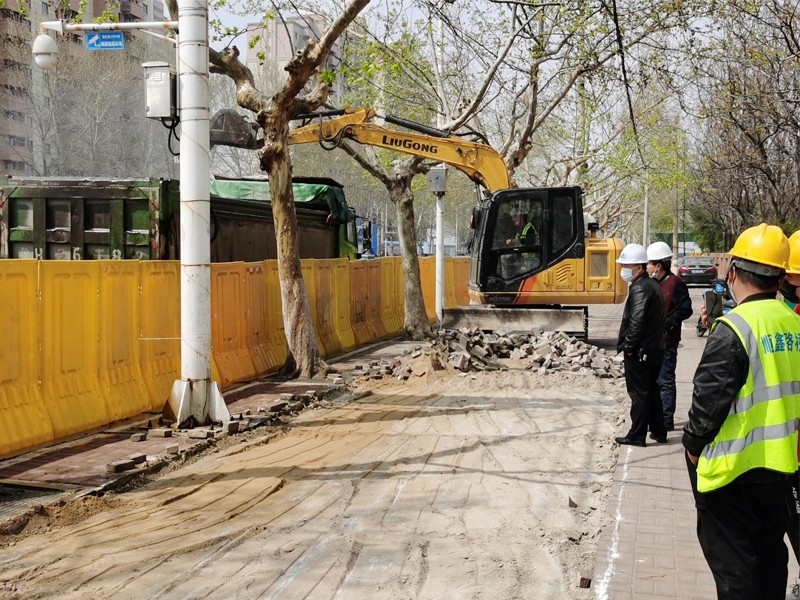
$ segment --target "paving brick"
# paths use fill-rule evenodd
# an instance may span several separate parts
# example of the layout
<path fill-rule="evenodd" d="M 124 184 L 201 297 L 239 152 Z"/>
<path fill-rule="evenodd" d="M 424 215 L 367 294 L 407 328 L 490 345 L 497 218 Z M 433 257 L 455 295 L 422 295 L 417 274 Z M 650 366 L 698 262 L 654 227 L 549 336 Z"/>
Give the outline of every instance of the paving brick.
<path fill-rule="evenodd" d="M 131 460 L 119 460 L 106 464 L 106 471 L 109 473 L 118 473 L 133 469 L 135 468 L 135 463 Z"/>
<path fill-rule="evenodd" d="M 136 465 L 140 464 L 146 461 L 146 455 L 141 453 L 137 453 L 128 456 L 127 459 L 130 460 Z"/>

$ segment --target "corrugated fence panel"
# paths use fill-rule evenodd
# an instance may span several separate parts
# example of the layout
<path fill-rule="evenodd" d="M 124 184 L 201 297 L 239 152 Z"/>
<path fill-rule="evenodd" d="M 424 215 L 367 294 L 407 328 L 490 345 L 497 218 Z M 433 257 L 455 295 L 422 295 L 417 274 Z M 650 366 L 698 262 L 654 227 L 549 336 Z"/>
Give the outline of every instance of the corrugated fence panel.
<path fill-rule="evenodd" d="M 149 410 L 161 410 L 169 398 L 174 380 L 180 379 L 180 264 L 176 261 L 142 261 L 140 274 L 141 280 L 139 311 L 140 316 L 139 351 L 140 366 L 150 397 Z"/>
<path fill-rule="evenodd" d="M 327 355 L 326 341 L 320 334 L 319 320 L 320 316 L 316 308 L 317 297 L 316 290 L 317 283 L 316 278 L 317 265 L 318 261 L 313 259 L 301 260 L 301 268 L 305 287 L 308 298 L 309 307 L 312 317 L 312 321 L 318 344 L 320 353 L 323 357 Z"/>
<path fill-rule="evenodd" d="M 336 331 L 335 280 L 335 262 L 332 258 L 313 261 L 316 267 L 314 275 L 315 279 L 315 304 L 311 307 L 317 315 L 316 328 L 317 336 L 323 343 L 325 350 L 325 356 L 331 356 L 341 352 L 342 347 Z"/>
<path fill-rule="evenodd" d="M 402 327 L 402 323 L 398 323 L 397 316 L 394 305 L 395 299 L 395 262 L 390 258 L 379 259 L 380 269 L 381 320 L 388 336 L 398 335 Z"/>
<path fill-rule="evenodd" d="M 277 362 L 279 369 L 284 363 L 287 356 L 287 348 L 282 315 L 282 304 L 277 260 L 267 260 L 265 264 L 265 277 L 267 305 L 268 333 L 271 351 Z"/>
<path fill-rule="evenodd" d="M 368 300 L 367 305 L 367 322 L 372 341 L 386 338 L 387 334 L 384 326 L 381 320 L 381 267 L 379 261 L 370 259 L 367 263 Z"/>
<path fill-rule="evenodd" d="M 245 318 L 246 322 L 247 347 L 257 375 L 263 375 L 276 370 L 279 365 L 271 351 L 268 333 L 268 324 L 266 290 L 266 277 L 264 264 L 260 262 L 246 264 L 246 280 L 245 284 L 246 306 Z"/>
<path fill-rule="evenodd" d="M 454 263 L 452 257 L 445 257 L 445 289 L 444 308 L 450 307 L 454 307 L 458 304 L 455 295 L 455 286 L 456 288 Z"/>
<path fill-rule="evenodd" d="M 368 324 L 369 287 L 367 265 L 367 261 L 352 261 L 350 264 L 350 282 L 351 286 L 350 295 L 350 311 L 351 323 L 356 345 L 362 345 L 373 340 Z"/>
<path fill-rule="evenodd" d="M 396 318 L 399 324 L 399 332 L 403 331 L 405 323 L 405 280 L 402 265 L 402 257 L 390 257 L 383 260 L 391 261 L 394 265 L 394 308 L 396 312 Z"/>
<path fill-rule="evenodd" d="M 435 289 L 435 257 L 424 257 L 419 259 L 421 283 L 426 312 L 431 323 L 436 322 Z"/>
<path fill-rule="evenodd" d="M 98 326 L 100 263 L 88 261 L 48 261 L 40 263 L 43 336 L 42 398 L 51 416 L 55 439 L 84 431 L 110 423 L 111 417 L 105 403 L 98 376 L 98 360 L 99 330 Z"/>
<path fill-rule="evenodd" d="M 351 323 L 350 304 L 350 297 L 351 293 L 350 282 L 350 268 L 348 259 L 334 259 L 335 295 L 335 329 L 342 351 L 348 351 L 355 347 L 355 342 L 354 335 Z"/>
<path fill-rule="evenodd" d="M 100 385 L 105 399 L 107 413 L 110 419 L 116 420 L 139 414 L 147 410 L 150 405 L 149 394 L 140 367 L 138 346 L 139 326 L 139 305 L 140 263 L 136 261 L 99 260 L 100 272 L 98 365 Z"/>
<path fill-rule="evenodd" d="M 37 298 L 38 286 L 38 262 L 31 260 L 0 260 L 0 306 L 5 307 L 0 319 L 0 457 L 5 455 L 51 441 L 54 435 L 50 418 L 46 411 L 39 387 L 40 304 Z"/>
<path fill-rule="evenodd" d="M 212 351 L 220 378 L 220 387 L 224 389 L 237 382 L 249 380 L 255 377 L 256 373 L 247 345 L 245 301 L 246 297 L 245 282 L 246 267 L 244 263 L 216 263 L 211 265 Z"/>
<path fill-rule="evenodd" d="M 470 261 L 469 257 L 457 257 L 453 259 L 454 265 L 454 276 L 455 290 L 456 306 L 464 306 L 469 305 L 469 295 L 468 290 Z"/>

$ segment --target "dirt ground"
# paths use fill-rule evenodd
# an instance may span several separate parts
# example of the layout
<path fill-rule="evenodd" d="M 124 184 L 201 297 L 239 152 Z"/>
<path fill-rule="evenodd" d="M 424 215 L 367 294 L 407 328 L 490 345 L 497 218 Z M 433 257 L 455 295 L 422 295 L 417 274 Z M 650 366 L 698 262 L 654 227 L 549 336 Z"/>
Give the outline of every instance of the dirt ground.
<path fill-rule="evenodd" d="M 622 430 L 628 404 L 622 380 L 571 374 L 539 374 L 507 361 L 509 371 L 472 373 L 432 369 L 423 355 L 412 365 L 415 373 L 409 380 L 354 380 L 350 394 L 328 407 L 306 411 L 281 432 L 246 439 L 165 474 L 148 485 L 126 492 L 44 506 L 21 534 L 0 539 L 0 598 L 119 599 L 124 598 L 415 599 L 590 599 L 591 591 L 578 587 L 582 576 L 591 578 L 617 453 L 612 438 Z"/>

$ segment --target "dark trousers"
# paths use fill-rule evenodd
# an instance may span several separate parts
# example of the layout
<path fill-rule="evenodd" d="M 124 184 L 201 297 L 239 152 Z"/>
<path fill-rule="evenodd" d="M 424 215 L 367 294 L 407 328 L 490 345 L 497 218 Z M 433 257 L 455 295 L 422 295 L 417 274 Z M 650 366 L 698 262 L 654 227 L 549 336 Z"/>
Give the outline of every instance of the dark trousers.
<path fill-rule="evenodd" d="M 717 490 L 701 494 L 697 490 L 697 468 L 686 458 L 697 511 L 697 535 L 705 557 L 715 579 L 718 600 L 782 600 L 786 598 L 788 572 L 788 551 L 784 542 L 788 521 L 788 513 L 786 509 L 787 479 L 780 479 L 754 483 L 731 483 Z"/>
<path fill-rule="evenodd" d="M 662 437 L 666 435 L 661 399 L 657 380 L 660 372 L 663 352 L 659 350 L 654 350 L 648 353 L 646 360 L 641 360 L 636 356 L 625 356 L 624 361 L 626 385 L 627 391 L 631 399 L 631 408 L 630 412 L 631 424 L 628 437 L 635 439 L 644 440 L 649 429 L 657 437 Z"/>
<path fill-rule="evenodd" d="M 791 477 L 789 490 L 786 496 L 789 521 L 787 533 L 796 558 L 800 562 L 800 470 Z"/>
<path fill-rule="evenodd" d="M 676 406 L 676 387 L 675 374 L 677 362 L 677 346 L 667 346 L 664 351 L 663 360 L 659 376 L 657 382 L 660 388 L 660 396 L 662 404 L 664 420 L 668 423 L 673 423 Z"/>

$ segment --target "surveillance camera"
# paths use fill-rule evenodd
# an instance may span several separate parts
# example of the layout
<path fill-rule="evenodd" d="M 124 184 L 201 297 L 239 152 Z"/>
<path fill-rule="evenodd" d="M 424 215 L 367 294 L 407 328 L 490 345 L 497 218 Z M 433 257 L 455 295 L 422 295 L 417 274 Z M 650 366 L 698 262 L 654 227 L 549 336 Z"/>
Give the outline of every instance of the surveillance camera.
<path fill-rule="evenodd" d="M 56 65 L 59 51 L 55 40 L 46 34 L 40 34 L 35 38 L 32 49 L 33 56 L 36 63 L 42 70 L 50 70 Z"/>

